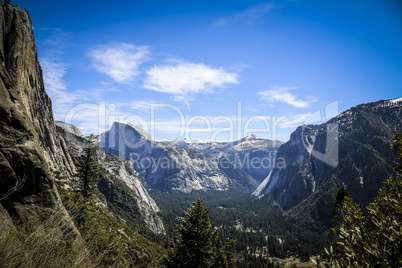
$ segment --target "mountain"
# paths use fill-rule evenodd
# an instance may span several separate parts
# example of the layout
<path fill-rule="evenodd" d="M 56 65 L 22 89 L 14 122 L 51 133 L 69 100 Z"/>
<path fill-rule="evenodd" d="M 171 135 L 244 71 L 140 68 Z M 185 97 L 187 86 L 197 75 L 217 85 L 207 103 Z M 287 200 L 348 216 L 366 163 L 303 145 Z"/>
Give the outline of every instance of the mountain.
<path fill-rule="evenodd" d="M 277 158 L 282 157 L 286 165 L 282 167 L 275 167 L 253 194 L 257 196 L 270 193 L 278 203 L 285 209 L 291 209 L 287 214 L 300 224 L 307 226 L 312 222 L 320 222 L 329 225 L 334 197 L 341 185 L 345 186 L 356 202 L 364 208 L 377 196 L 384 180 L 395 174 L 393 168 L 395 153 L 390 147 L 390 142 L 394 133 L 402 131 L 402 98 L 393 100 L 385 100 L 356 106 L 320 125 L 306 125 L 298 127 L 296 131 L 291 134 L 290 140 L 279 148 Z"/>
<path fill-rule="evenodd" d="M 257 183 L 252 177 L 242 170 L 230 164 L 224 157 L 218 158 L 178 145 L 153 141 L 149 134 L 139 127 L 129 124 L 114 122 L 110 130 L 103 133 L 100 137 L 99 145 L 107 152 L 117 155 L 126 160 L 130 160 L 138 174 L 139 178 L 145 186 L 154 189 L 172 192 L 190 192 L 193 190 L 215 190 L 222 191 L 235 188 L 252 189 L 256 187 Z"/>
<path fill-rule="evenodd" d="M 225 157 L 231 162 L 233 166 L 245 171 L 259 183 L 263 181 L 269 173 L 275 164 L 276 155 L 278 149 L 283 142 L 276 140 L 271 140 L 259 138 L 255 134 L 251 134 L 246 137 L 237 141 L 222 142 L 216 141 L 196 141 L 189 140 L 180 137 L 174 140 L 162 140 L 163 143 L 173 144 L 185 147 L 212 156 L 220 158 L 221 157 Z"/>
<path fill-rule="evenodd" d="M 66 222 L 70 222 L 70 229 L 76 230 L 72 222 L 62 204 L 56 189 L 52 172 L 53 168 L 58 167 L 69 170 L 73 164 L 63 151 L 63 145 L 56 133 L 52 112 L 51 101 L 44 89 L 42 74 L 37 55 L 37 49 L 33 32 L 32 22 L 27 12 L 16 6 L 0 2 L 0 63 L 0 186 L 0 208 L 4 217 L 8 216 L 23 220 L 34 218 L 45 220 L 52 216 L 54 211 L 59 211 Z"/>
<path fill-rule="evenodd" d="M 108 174 L 104 179 L 109 195 L 104 195 L 105 204 L 117 204 L 113 208 L 102 204 L 97 197 L 93 201 L 85 200 L 79 192 L 70 187 L 69 183 L 73 182 L 76 169 L 74 150 L 81 148 L 79 144 L 72 144 L 62 135 L 53 118 L 51 101 L 45 90 L 31 19 L 27 11 L 9 3 L 0 2 L 0 169 L 0 258 L 2 267 L 70 267 L 74 266 L 97 267 L 101 264 L 108 266 L 131 263 L 135 266 L 142 267 L 158 259 L 164 250 L 138 233 L 134 227 L 129 227 L 127 221 L 116 213 L 119 205 L 126 205 L 127 209 L 135 219 L 143 219 L 145 223 L 138 223 L 160 233 L 164 232 L 160 220 L 156 215 L 157 207 L 136 178 L 135 171 L 123 161 L 112 156 L 110 161 L 102 165 Z M 85 143 L 82 133 L 72 126 L 68 126 L 78 140 Z M 106 159 L 108 155 L 99 153 L 99 159 Z"/>
<path fill-rule="evenodd" d="M 160 211 L 155 202 L 150 196 L 139 180 L 136 172 L 129 161 L 123 161 L 120 157 L 106 153 L 101 147 L 97 151 L 96 159 L 102 168 L 101 179 L 97 185 L 102 195 L 101 200 L 106 206 L 113 204 L 117 206 L 140 222 L 145 224 L 152 232 L 160 234 L 165 233 L 163 223 L 156 213 Z M 60 121 L 56 121 L 57 128 L 58 132 L 64 140 L 72 155 L 76 158 L 81 155 L 87 143 L 86 139 L 81 136 L 75 134 L 83 134 L 76 126 Z M 117 211 L 113 212 L 124 219 L 124 215 L 120 215 Z"/>
<path fill-rule="evenodd" d="M 80 137 L 84 137 L 84 135 L 79 128 L 71 124 L 61 121 L 55 121 L 55 124 L 59 127 L 63 128 L 64 129 L 68 132 L 76 136 Z"/>

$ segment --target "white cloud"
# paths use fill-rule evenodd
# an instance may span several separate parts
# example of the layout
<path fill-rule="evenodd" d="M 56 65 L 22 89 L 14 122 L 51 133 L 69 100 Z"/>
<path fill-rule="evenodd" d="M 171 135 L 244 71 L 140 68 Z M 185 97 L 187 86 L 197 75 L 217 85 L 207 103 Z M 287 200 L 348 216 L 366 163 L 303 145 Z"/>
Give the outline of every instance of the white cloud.
<path fill-rule="evenodd" d="M 218 20 L 217 25 L 220 26 L 224 26 L 228 24 L 236 23 L 241 22 L 246 22 L 250 24 L 254 24 L 254 23 L 258 22 L 258 20 L 262 18 L 275 8 L 275 6 L 271 3 L 261 3 L 261 4 L 250 6 L 247 10 L 241 11 L 229 17 L 221 18 Z"/>
<path fill-rule="evenodd" d="M 52 106 L 53 114 L 56 120 L 61 120 L 67 111 L 78 102 L 83 100 L 86 96 L 80 96 L 80 94 L 74 93 L 68 90 L 68 86 L 64 78 L 67 72 L 68 65 L 62 61 L 62 57 L 69 43 L 68 40 L 69 34 L 59 29 L 54 29 L 42 28 L 38 31 L 41 31 L 48 36 L 45 40 L 39 41 L 44 48 L 41 53 L 45 56 L 40 58 L 40 64 L 43 71 L 43 77 L 46 91 L 52 101 Z"/>
<path fill-rule="evenodd" d="M 307 113 L 305 114 L 300 114 L 292 115 L 286 118 L 286 120 L 281 121 L 278 125 L 282 128 L 292 128 L 297 127 L 304 124 L 307 119 L 311 116 L 311 113 Z"/>
<path fill-rule="evenodd" d="M 316 101 L 317 100 L 313 97 L 309 96 L 304 99 L 305 100 L 299 99 L 293 94 L 288 91 L 297 89 L 297 87 L 287 87 L 275 86 L 270 88 L 272 90 L 262 91 L 258 93 L 261 97 L 260 99 L 265 101 L 269 103 L 279 102 L 286 103 L 294 107 L 299 108 L 304 108 L 308 107 L 311 103 Z"/>
<path fill-rule="evenodd" d="M 66 72 L 66 68 L 65 64 L 58 62 L 55 61 L 49 58 L 41 58 L 40 61 L 41 66 L 43 70 L 43 76 L 45 84 L 46 89 L 49 91 L 58 92 L 56 91 L 64 90 L 66 89 L 66 85 L 64 81 L 63 82 L 63 78 Z"/>
<path fill-rule="evenodd" d="M 222 87 L 227 84 L 234 84 L 238 83 L 237 77 L 237 73 L 232 73 L 224 71 L 222 68 L 214 68 L 201 63 L 197 64 L 193 63 L 182 63 L 177 65 L 155 66 L 146 72 L 147 76 L 144 83 L 144 88 L 159 92 L 168 93 L 174 95 L 176 101 L 191 100 L 190 95 L 194 94 L 209 93 L 213 92 L 215 88 Z"/>
<path fill-rule="evenodd" d="M 106 46 L 101 46 L 91 51 L 88 55 L 93 60 L 93 66 L 98 72 L 103 73 L 111 77 L 116 82 L 129 84 L 134 81 L 136 77 L 140 74 L 139 65 L 146 60 L 149 50 L 147 46 L 135 46 L 131 44 L 123 43 L 114 43 Z"/>
<path fill-rule="evenodd" d="M 38 45 L 42 46 L 41 54 L 48 58 L 57 58 L 64 54 L 66 50 L 67 50 L 71 43 L 70 37 L 70 33 L 66 32 L 59 28 L 38 28 L 42 35 L 46 36 L 46 38 L 41 40 L 37 40 Z"/>
<path fill-rule="evenodd" d="M 43 73 L 45 88 L 52 102 L 53 117 L 57 120 L 65 121 L 77 125 L 85 134 L 94 133 L 98 134 L 99 130 L 104 126 L 99 126 L 99 110 L 92 107 L 98 105 L 93 101 L 100 98 L 104 90 L 100 89 L 70 91 L 64 80 L 64 76 L 67 72 L 65 63 L 58 61 L 57 57 L 51 58 L 41 58 L 40 61 Z"/>
<path fill-rule="evenodd" d="M 41 67 L 43 71 L 43 77 L 46 91 L 48 94 L 52 101 L 52 107 L 54 116 L 57 120 L 61 118 L 76 102 L 82 100 L 83 98 L 75 93 L 68 92 L 66 84 L 64 80 L 64 76 L 66 73 L 66 64 L 59 62 L 55 57 L 54 59 L 48 58 L 41 58 L 40 61 Z"/>
<path fill-rule="evenodd" d="M 130 104 L 130 108 L 136 110 L 149 111 L 151 109 L 151 105 L 155 103 L 153 102 L 146 101 L 142 100 L 138 100 L 140 101 L 135 101 L 131 103 Z"/>

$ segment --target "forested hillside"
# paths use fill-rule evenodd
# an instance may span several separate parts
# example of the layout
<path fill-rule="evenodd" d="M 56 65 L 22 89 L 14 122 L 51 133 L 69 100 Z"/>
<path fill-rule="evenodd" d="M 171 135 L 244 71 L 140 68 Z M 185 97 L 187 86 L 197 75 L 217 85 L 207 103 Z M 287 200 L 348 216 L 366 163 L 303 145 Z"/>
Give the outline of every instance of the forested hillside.
<path fill-rule="evenodd" d="M 269 257 L 276 257 L 280 258 L 297 257 L 307 262 L 310 256 L 319 253 L 326 244 L 325 242 L 327 238 L 325 234 L 319 234 L 308 230 L 295 228 L 294 223 L 283 215 L 283 211 L 277 203 L 270 197 L 254 198 L 248 193 L 235 192 L 199 191 L 188 194 L 177 193 L 173 194 L 169 194 L 153 191 L 149 192 L 161 209 L 161 216 L 165 224 L 167 234 L 170 239 L 177 235 L 176 224 L 179 223 L 179 219 L 184 216 L 184 211 L 190 206 L 191 202 L 196 201 L 199 195 L 206 202 L 206 206 L 210 209 L 210 217 L 216 224 L 220 228 L 219 235 L 224 244 L 232 240 L 236 241 L 234 248 L 239 263 L 250 265 L 254 262 L 260 262 L 259 257 L 261 257 L 263 262 L 267 265 Z"/>

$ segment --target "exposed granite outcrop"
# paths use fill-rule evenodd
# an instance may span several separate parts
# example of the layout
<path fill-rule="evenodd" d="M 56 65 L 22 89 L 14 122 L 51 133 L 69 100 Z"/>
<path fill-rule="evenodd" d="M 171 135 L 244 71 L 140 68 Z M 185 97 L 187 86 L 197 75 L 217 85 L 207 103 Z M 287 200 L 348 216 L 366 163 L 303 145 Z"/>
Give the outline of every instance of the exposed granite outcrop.
<path fill-rule="evenodd" d="M 102 148 L 98 148 L 96 157 L 103 170 L 98 187 L 100 191 L 105 197 L 101 199 L 107 207 L 110 203 L 116 205 L 135 218 L 140 223 L 144 223 L 152 231 L 159 234 L 165 232 L 163 224 L 157 213 L 159 210 L 155 202 L 150 196 L 138 178 L 137 173 L 133 168 L 131 162 L 123 160 L 119 157 L 105 152 Z M 58 131 L 70 150 L 72 156 L 78 156 L 82 153 L 87 141 L 83 136 L 74 134 L 82 132 L 75 126 L 64 122 L 57 121 Z"/>
<path fill-rule="evenodd" d="M 84 137 L 84 135 L 79 128 L 71 124 L 61 121 L 55 121 L 56 125 L 61 127 L 65 129 L 67 131 L 75 135 L 76 136 L 80 137 Z"/>
<path fill-rule="evenodd" d="M 66 221 L 71 221 L 61 202 L 54 184 L 53 174 L 50 167 L 62 162 L 63 154 L 55 132 L 50 99 L 44 89 L 42 74 L 37 55 L 37 49 L 33 32 L 32 22 L 27 12 L 14 5 L 0 2 L 0 139 L 0 194 L 1 204 L 10 215 L 25 220 L 32 217 L 44 220 L 56 211 L 61 213 Z M 20 183 L 19 190 L 14 188 Z M 62 166 L 70 164 L 65 162 Z M 72 221 L 70 226 L 74 228 Z"/>
<path fill-rule="evenodd" d="M 223 191 L 231 189 L 240 189 L 247 190 L 254 189 L 257 185 L 256 181 L 250 175 L 229 163 L 230 168 L 223 169 L 221 159 L 207 154 L 178 145 L 154 141 L 147 132 L 137 126 L 129 124 L 114 122 L 110 130 L 103 133 L 100 138 L 99 145 L 108 152 L 117 155 L 126 160 L 130 160 L 133 164 L 134 168 L 139 174 L 139 178 L 144 185 L 153 189 L 169 192 L 181 192 L 188 193 L 194 190 L 214 190 Z"/>
<path fill-rule="evenodd" d="M 222 142 L 217 141 L 203 142 L 194 142 L 188 143 L 182 142 L 178 144 L 203 153 L 208 155 L 227 158 L 234 166 L 246 172 L 251 176 L 259 183 L 263 181 L 272 169 L 275 164 L 275 159 L 278 149 L 283 142 L 275 140 L 262 139 L 253 134 L 249 134 L 248 136 L 236 141 Z"/>
<path fill-rule="evenodd" d="M 285 158 L 286 168 L 275 168 L 254 193 L 255 195 L 272 194 L 277 202 L 286 209 L 293 209 L 287 214 L 296 216 L 296 221 L 300 223 L 309 218 L 329 224 L 333 201 L 336 193 L 340 186 L 344 185 L 351 194 L 355 201 L 365 208 L 377 195 L 385 180 L 394 175 L 393 164 L 395 160 L 395 154 L 389 145 L 394 133 L 402 131 L 402 99 L 388 100 L 359 105 L 348 110 L 321 125 L 305 125 L 298 128 L 291 136 L 290 140 L 279 148 L 277 157 Z M 338 157 L 337 164 L 331 165 L 320 160 L 314 152 L 331 154 L 331 150 L 336 150 Z M 327 135 L 331 125 L 337 127 L 339 133 L 336 137 L 337 144 L 333 146 L 327 146 Z"/>

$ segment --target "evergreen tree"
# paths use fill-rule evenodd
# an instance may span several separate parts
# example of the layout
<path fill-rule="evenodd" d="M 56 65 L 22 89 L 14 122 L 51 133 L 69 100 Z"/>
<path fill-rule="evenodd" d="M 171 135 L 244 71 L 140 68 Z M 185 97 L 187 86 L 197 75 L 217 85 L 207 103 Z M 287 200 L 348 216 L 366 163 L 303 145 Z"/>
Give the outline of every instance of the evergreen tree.
<path fill-rule="evenodd" d="M 397 172 L 397 176 L 389 178 L 384 185 L 375 201 L 367 207 L 370 217 L 365 217 L 357 204 L 355 204 L 350 196 L 346 195 L 342 204 L 343 218 L 342 224 L 332 229 L 340 240 L 322 253 L 323 263 L 326 267 L 400 267 L 402 260 L 401 254 L 402 250 L 402 141 L 402 134 L 395 134 L 391 146 L 398 152 L 397 163 L 394 168 Z M 321 261 L 318 257 L 314 262 L 319 266 Z"/>
<path fill-rule="evenodd" d="M 340 224 L 345 214 L 343 203 L 345 202 L 346 198 L 351 198 L 351 196 L 349 192 L 346 189 L 344 185 L 342 185 L 342 186 L 337 192 L 335 200 L 333 204 L 333 209 L 332 213 L 331 220 Z"/>
<path fill-rule="evenodd" d="M 186 213 L 186 219 L 181 219 L 181 223 L 176 226 L 180 235 L 180 239 L 174 238 L 171 245 L 167 258 L 165 258 L 164 263 L 167 267 L 190 267 L 194 268 L 221 267 L 235 267 L 231 260 L 231 255 L 232 247 L 222 247 L 218 235 L 218 229 L 208 215 L 209 213 L 209 209 L 207 209 L 203 200 L 199 197 L 197 202 L 193 202 L 192 208 L 191 206 Z"/>
<path fill-rule="evenodd" d="M 92 194 L 99 180 L 98 175 L 100 172 L 100 166 L 97 162 L 95 158 L 98 147 L 95 143 L 96 138 L 92 133 L 90 136 L 86 137 L 88 142 L 84 148 L 83 152 L 78 159 L 77 163 L 78 171 L 76 175 L 79 180 L 79 189 L 84 197 L 87 198 Z"/>

